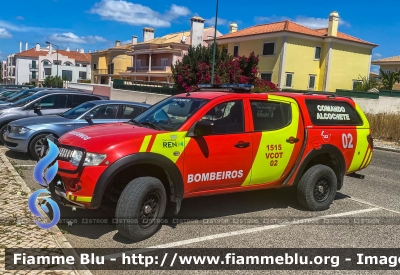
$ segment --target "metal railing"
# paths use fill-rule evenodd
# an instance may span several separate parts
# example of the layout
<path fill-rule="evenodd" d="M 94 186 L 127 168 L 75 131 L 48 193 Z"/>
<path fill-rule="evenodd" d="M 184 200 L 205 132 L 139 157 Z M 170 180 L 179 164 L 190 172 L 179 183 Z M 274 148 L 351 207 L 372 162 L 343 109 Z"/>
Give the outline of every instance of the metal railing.
<path fill-rule="evenodd" d="M 132 90 L 130 91 L 144 92 L 169 95 L 174 95 L 179 94 L 184 92 L 176 86 L 172 83 L 155 82 L 141 81 L 128 81 L 116 79 L 114 79 L 113 84 L 113 88 L 115 89 Z"/>
<path fill-rule="evenodd" d="M 107 69 L 97 69 L 92 71 L 94 72 L 92 73 L 96 74 L 100 74 L 107 75 L 112 74 L 110 75 L 116 74 L 120 74 L 118 73 L 123 72 L 126 70 L 118 69 L 111 70 Z"/>
<path fill-rule="evenodd" d="M 134 67 L 127 67 L 127 70 L 130 71 L 134 72 L 134 71 L 138 72 L 149 71 L 149 66 L 137 66 L 136 68 Z M 169 66 L 151 66 L 151 71 L 169 71 L 171 67 Z"/>
<path fill-rule="evenodd" d="M 31 70 L 37 70 L 38 69 L 38 65 L 36 64 L 29 64 L 30 71 Z"/>
<path fill-rule="evenodd" d="M 38 75 L 36 74 L 37 75 L 30 74 L 29 77 L 30 80 L 37 80 L 38 79 Z"/>

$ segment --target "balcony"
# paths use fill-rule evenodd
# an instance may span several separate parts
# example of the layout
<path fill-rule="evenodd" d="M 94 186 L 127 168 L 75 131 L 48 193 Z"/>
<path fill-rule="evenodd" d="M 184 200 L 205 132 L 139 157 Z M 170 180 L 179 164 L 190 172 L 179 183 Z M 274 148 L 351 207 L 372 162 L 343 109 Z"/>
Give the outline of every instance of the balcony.
<path fill-rule="evenodd" d="M 169 66 L 151 66 L 151 71 L 154 72 L 163 72 L 168 71 L 172 68 Z M 136 68 L 136 72 L 148 72 L 149 70 L 149 66 L 137 66 Z M 135 67 L 127 67 L 127 70 L 130 71 L 134 72 L 135 71 Z"/>
<path fill-rule="evenodd" d="M 29 67 L 31 71 L 37 71 L 38 69 L 38 65 L 36 64 L 29 64 Z"/>

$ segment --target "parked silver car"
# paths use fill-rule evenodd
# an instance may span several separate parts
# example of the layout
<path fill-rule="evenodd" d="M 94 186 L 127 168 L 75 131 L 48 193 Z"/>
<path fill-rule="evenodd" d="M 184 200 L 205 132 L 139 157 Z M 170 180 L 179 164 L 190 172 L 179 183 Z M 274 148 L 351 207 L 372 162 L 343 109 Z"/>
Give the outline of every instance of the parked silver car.
<path fill-rule="evenodd" d="M 116 122 L 124 122 L 134 118 L 151 106 L 147 104 L 124 101 L 108 100 L 98 100 L 86 102 L 62 114 L 43 117 L 34 117 L 17 120 L 9 123 L 5 135 L 5 146 L 13 151 L 24 152 L 29 152 L 36 160 L 47 135 L 52 134 L 58 138 L 67 132 L 78 128 L 92 125 Z"/>
<path fill-rule="evenodd" d="M 0 106 L 0 140 L 4 145 L 4 134 L 7 128 L 7 124 L 15 120 L 30 117 L 34 117 L 57 114 L 64 112 L 84 102 L 94 100 L 109 99 L 101 96 L 81 91 L 73 90 L 60 89 L 58 90 L 46 90 L 38 92 L 28 97 L 22 99 L 9 105 L 4 106 Z"/>

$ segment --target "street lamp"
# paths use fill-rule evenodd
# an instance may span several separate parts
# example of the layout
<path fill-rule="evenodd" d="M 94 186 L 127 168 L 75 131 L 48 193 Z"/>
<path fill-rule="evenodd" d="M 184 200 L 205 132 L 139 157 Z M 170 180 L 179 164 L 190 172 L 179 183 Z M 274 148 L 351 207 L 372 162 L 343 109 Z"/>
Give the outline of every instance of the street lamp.
<path fill-rule="evenodd" d="M 46 44 L 53 46 L 55 46 L 57 49 L 57 89 L 59 85 L 58 79 L 59 81 L 58 77 L 59 77 L 58 69 L 59 61 L 58 55 L 59 49 L 58 51 L 59 47 L 58 46 L 47 41 L 46 40 Z"/>
<path fill-rule="evenodd" d="M 214 68 L 215 64 L 216 46 L 216 37 L 217 27 L 218 9 L 218 0 L 216 0 L 216 14 L 215 18 L 214 35 L 213 53 L 212 68 L 212 73 L 211 84 L 214 84 Z"/>

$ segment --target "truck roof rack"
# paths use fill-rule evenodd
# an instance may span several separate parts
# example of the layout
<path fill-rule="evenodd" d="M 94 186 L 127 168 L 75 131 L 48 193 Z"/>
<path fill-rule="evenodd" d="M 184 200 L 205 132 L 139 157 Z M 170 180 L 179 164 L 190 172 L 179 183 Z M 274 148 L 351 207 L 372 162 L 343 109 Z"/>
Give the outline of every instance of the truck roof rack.
<path fill-rule="evenodd" d="M 210 91 L 229 92 L 246 93 L 250 93 L 251 91 L 254 87 L 254 85 L 250 84 L 198 84 L 198 87 L 200 91 Z"/>

